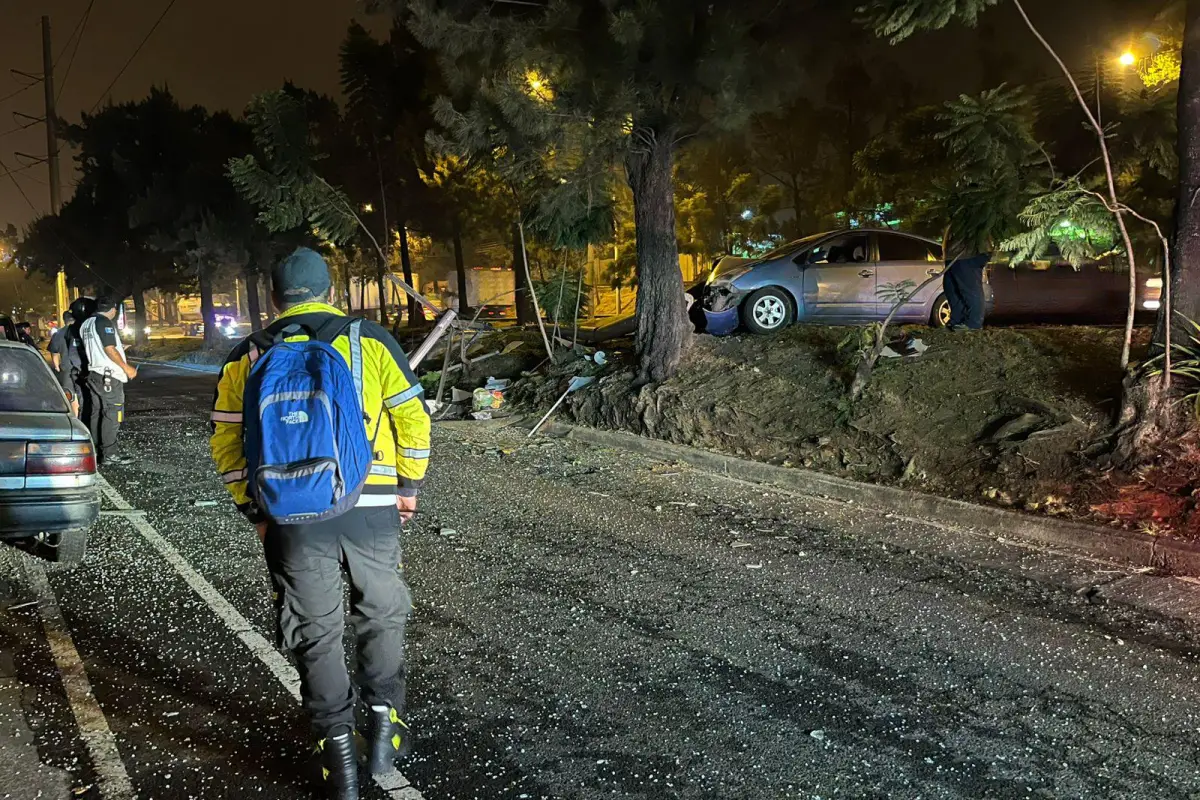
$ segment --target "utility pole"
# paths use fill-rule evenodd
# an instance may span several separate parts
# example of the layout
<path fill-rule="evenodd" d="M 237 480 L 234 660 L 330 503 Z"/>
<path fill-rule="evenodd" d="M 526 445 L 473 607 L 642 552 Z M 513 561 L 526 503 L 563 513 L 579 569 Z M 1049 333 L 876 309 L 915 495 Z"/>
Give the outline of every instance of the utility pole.
<path fill-rule="evenodd" d="M 57 132 L 57 121 L 53 69 L 53 55 L 51 41 L 51 27 L 49 15 L 41 17 L 43 52 L 43 72 L 42 77 L 45 100 L 45 124 L 47 144 L 47 161 L 49 172 L 50 211 L 52 215 L 57 215 L 61 208 L 59 158 Z M 64 268 L 60 266 L 56 280 L 56 297 L 60 321 L 70 304 Z"/>

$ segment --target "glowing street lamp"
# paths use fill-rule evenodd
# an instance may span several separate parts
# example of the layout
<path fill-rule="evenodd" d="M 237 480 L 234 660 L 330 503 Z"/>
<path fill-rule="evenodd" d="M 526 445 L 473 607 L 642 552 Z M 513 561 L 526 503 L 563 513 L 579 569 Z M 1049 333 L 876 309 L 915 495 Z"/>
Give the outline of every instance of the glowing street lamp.
<path fill-rule="evenodd" d="M 1136 64 L 1137 59 L 1134 53 L 1127 51 L 1120 56 L 1118 60 L 1120 65 L 1127 68 L 1132 67 Z"/>

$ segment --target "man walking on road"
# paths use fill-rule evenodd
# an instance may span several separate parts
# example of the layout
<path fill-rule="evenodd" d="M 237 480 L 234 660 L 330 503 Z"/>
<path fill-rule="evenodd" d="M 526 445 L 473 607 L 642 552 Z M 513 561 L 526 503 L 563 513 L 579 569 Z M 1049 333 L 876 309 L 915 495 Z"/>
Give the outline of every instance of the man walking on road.
<path fill-rule="evenodd" d="M 97 299 L 96 313 L 84 321 L 80 327 L 80 335 L 87 361 L 87 374 L 85 389 L 88 395 L 88 424 L 96 450 L 98 464 L 119 462 L 116 456 L 119 429 L 123 422 L 125 401 L 125 384 L 137 376 L 137 369 L 127 362 L 122 344 L 114 323 L 118 310 L 117 304 L 109 299 Z"/>
<path fill-rule="evenodd" d="M 267 329 L 240 342 L 222 368 L 211 418 L 213 459 L 238 507 L 259 530 L 273 584 L 281 644 L 293 654 L 300 675 L 303 704 L 311 718 L 324 776 L 337 799 L 358 799 L 357 749 L 353 733 L 357 701 L 343 650 L 343 569 L 351 583 L 351 620 L 357 635 L 357 686 L 369 710 L 368 763 L 371 773 L 388 772 L 411 748 L 411 731 L 402 720 L 405 704 L 404 631 L 412 600 L 401 573 L 400 530 L 415 510 L 417 492 L 429 459 L 430 422 L 421 390 L 404 353 L 388 332 L 374 322 L 350 319 L 330 305 L 331 281 L 326 263 L 317 252 L 301 247 L 272 271 L 272 299 L 281 314 Z M 360 441 L 364 452 L 359 481 L 353 452 Z"/>

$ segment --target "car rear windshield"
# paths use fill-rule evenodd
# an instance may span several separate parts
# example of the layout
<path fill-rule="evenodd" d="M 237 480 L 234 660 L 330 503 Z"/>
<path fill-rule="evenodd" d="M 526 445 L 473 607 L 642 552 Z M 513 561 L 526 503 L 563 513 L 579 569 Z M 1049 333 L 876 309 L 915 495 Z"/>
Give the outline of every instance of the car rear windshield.
<path fill-rule="evenodd" d="M 0 347 L 0 412 L 67 412 L 69 408 L 59 384 L 54 378 L 41 355 L 28 347 Z"/>

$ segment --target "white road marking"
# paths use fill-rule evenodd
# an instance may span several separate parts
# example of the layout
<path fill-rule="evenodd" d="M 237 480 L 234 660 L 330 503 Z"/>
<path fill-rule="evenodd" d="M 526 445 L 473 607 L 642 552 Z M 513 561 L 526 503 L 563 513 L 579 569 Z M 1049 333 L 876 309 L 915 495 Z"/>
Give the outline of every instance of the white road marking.
<path fill-rule="evenodd" d="M 72 639 L 56 598 L 49 584 L 44 567 L 29 556 L 22 559 L 27 580 L 38 600 L 38 609 L 50 651 L 60 674 L 67 699 L 96 773 L 101 796 L 105 800 L 128 800 L 135 796 L 131 781 L 120 756 L 114 735 L 94 695 L 84 664 Z"/>
<path fill-rule="evenodd" d="M 296 701 L 300 701 L 299 678 L 295 668 L 268 640 L 256 631 L 248 620 L 231 604 L 155 529 L 142 514 L 128 514 L 127 520 L 201 598 L 227 626 L 284 686 Z M 422 794 L 396 769 L 391 772 L 373 778 L 391 800 L 425 800 Z M 118 510 L 129 512 L 136 511 L 107 480 L 100 476 L 99 485 L 103 493 Z"/>

